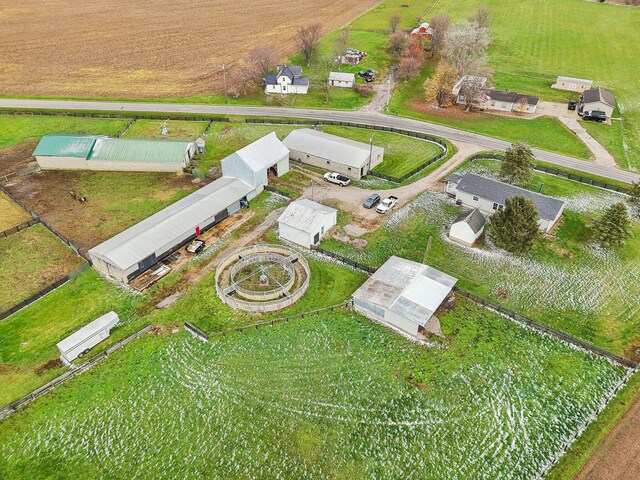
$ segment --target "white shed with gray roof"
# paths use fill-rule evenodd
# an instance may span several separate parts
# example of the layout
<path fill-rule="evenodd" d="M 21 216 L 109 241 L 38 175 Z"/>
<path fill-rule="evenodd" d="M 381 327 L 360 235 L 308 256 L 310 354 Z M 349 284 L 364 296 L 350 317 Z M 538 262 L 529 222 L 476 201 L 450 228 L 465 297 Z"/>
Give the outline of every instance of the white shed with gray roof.
<path fill-rule="evenodd" d="M 439 321 L 434 314 L 453 289 L 457 279 L 429 266 L 394 256 L 392 256 L 353 294 L 354 308 L 364 315 L 389 326 L 407 336 L 419 339 L 423 338 L 425 331 L 442 337 Z"/>
<path fill-rule="evenodd" d="M 339 72 L 330 72 L 328 79 L 328 83 L 330 87 L 335 87 L 352 88 L 355 82 L 355 73 Z"/>
<path fill-rule="evenodd" d="M 238 150 L 221 161 L 223 176 L 238 177 L 246 183 L 256 188 L 259 194 L 268 183 L 268 173 L 271 168 L 278 177 L 286 174 L 289 170 L 289 150 L 278 138 L 275 132 L 271 133 L 252 143 Z"/>
<path fill-rule="evenodd" d="M 449 232 L 449 238 L 457 242 L 468 246 L 472 246 L 482 234 L 486 223 L 486 217 L 476 208 L 474 209 L 463 213 L 454 220 Z"/>
<path fill-rule="evenodd" d="M 537 193 L 492 179 L 471 173 L 467 173 L 461 176 L 450 178 L 447 187 L 447 192 L 455 196 L 457 203 L 472 208 L 477 208 L 486 213 L 490 214 L 503 208 L 507 199 L 519 196 L 524 196 L 533 202 L 538 212 L 540 228 L 545 232 L 550 231 L 562 214 L 565 204 L 562 200 Z"/>
<path fill-rule="evenodd" d="M 337 210 L 335 209 L 307 199 L 299 199 L 288 206 L 278 220 L 280 238 L 297 244 L 307 248 L 317 244 L 325 233 L 337 223 Z"/>
<path fill-rule="evenodd" d="M 111 311 L 88 324 L 56 344 L 61 354 L 61 361 L 68 364 L 77 358 L 84 356 L 85 353 L 100 342 L 109 337 L 110 331 L 119 321 L 119 317 L 115 312 Z"/>
<path fill-rule="evenodd" d="M 89 254 L 96 269 L 124 283 L 145 271 L 195 237 L 197 227 L 203 232 L 239 210 L 241 200 L 250 200 L 256 196 L 256 188 L 235 177 L 223 177 L 211 183 L 97 246 L 89 250 Z"/>
<path fill-rule="evenodd" d="M 314 166 L 329 171 L 336 172 L 354 179 L 359 179 L 383 161 L 384 153 L 383 148 L 314 130 L 312 129 L 304 128 L 292 131 L 283 141 L 284 145 L 290 150 L 290 159 Z"/>

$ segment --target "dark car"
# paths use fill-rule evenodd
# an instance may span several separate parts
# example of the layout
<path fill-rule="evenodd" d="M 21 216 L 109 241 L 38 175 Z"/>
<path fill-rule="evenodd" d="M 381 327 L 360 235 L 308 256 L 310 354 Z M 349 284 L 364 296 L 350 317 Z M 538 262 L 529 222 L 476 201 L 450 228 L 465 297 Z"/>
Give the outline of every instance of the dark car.
<path fill-rule="evenodd" d="M 577 104 L 578 103 L 574 100 L 570 100 L 568 103 L 568 110 L 576 110 Z"/>
<path fill-rule="evenodd" d="M 368 209 L 370 209 L 374 207 L 379 203 L 381 198 L 380 195 L 376 194 L 372 194 L 364 201 L 363 206 L 364 207 Z"/>
<path fill-rule="evenodd" d="M 584 120 L 589 120 L 593 121 L 602 122 L 606 121 L 606 113 L 602 111 L 601 111 L 593 110 L 595 111 L 588 112 L 584 112 L 583 117 Z"/>

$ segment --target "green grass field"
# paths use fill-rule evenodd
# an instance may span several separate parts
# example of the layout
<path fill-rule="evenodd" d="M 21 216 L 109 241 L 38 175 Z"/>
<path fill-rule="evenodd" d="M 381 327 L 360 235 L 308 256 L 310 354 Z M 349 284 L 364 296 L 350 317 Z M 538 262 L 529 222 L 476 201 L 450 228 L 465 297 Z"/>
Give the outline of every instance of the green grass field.
<path fill-rule="evenodd" d="M 77 117 L 53 116 L 7 115 L 0 115 L 0 149 L 17 145 L 29 140 L 39 140 L 44 134 L 100 134 L 114 136 L 121 132 L 129 121 L 128 119 L 108 119 Z"/>
<path fill-rule="evenodd" d="M 324 241 L 322 247 L 342 254 L 367 265 L 379 266 L 392 254 L 422 262 L 429 236 L 434 238 L 427 263 L 458 278 L 460 287 L 497 303 L 613 351 L 631 356 L 640 341 L 640 293 L 638 279 L 640 264 L 637 254 L 640 249 L 640 225 L 635 221 L 633 229 L 634 236 L 618 251 L 602 251 L 592 247 L 589 219 L 608 206 L 622 199 L 619 195 L 536 172 L 530 186 L 535 191 L 544 182 L 544 193 L 562 198 L 567 202 L 563 221 L 552 240 L 540 240 L 529 254 L 521 257 L 513 257 L 487 245 L 481 248 L 469 249 L 450 242 L 445 238 L 450 222 L 461 212 L 443 194 L 425 193 L 411 204 L 393 213 L 379 229 L 362 237 L 369 245 L 361 250 L 332 238 Z M 485 160 L 462 167 L 490 176 L 498 167 Z"/>
<path fill-rule="evenodd" d="M 87 374 L 83 374 L 0 424 L 0 475 L 9 478 L 129 477 L 282 478 L 489 478 L 535 477 L 622 377 L 623 369 L 519 326 L 459 299 L 456 308 L 440 317 L 448 339 L 426 348 L 415 345 L 385 328 L 346 310 L 329 313 L 204 343 L 185 333 L 169 336 L 148 335 L 132 343 Z"/>
<path fill-rule="evenodd" d="M 594 80 L 595 84 L 611 90 L 616 95 L 620 113 L 623 118 L 620 126 L 612 129 L 620 132 L 603 134 L 610 140 L 604 143 L 623 168 L 640 168 L 640 108 L 635 80 L 640 76 L 640 63 L 628 60 L 640 55 L 640 32 L 636 27 L 640 19 L 640 10 L 580 0 L 534 0 L 527 2 L 506 2 L 499 0 L 444 0 L 437 3 L 431 14 L 446 12 L 454 19 L 467 17 L 480 5 L 487 5 L 492 11 L 491 32 L 492 44 L 489 49 L 489 64 L 494 70 L 494 79 L 497 87 L 537 95 L 546 100 L 562 101 L 576 97 L 550 88 L 558 75 L 572 76 Z M 400 0 L 389 0 L 383 5 L 356 21 L 378 29 L 393 10 L 403 11 Z M 575 20 L 587 17 L 592 24 L 606 24 L 606 35 L 596 35 L 581 22 Z M 394 102 L 394 108 L 404 114 L 411 111 L 401 95 Z M 408 13 L 404 17 L 403 27 L 408 28 L 414 25 L 414 17 Z M 532 143 L 538 141 L 536 130 L 532 125 L 527 137 Z M 462 128 L 479 131 L 485 127 L 463 124 Z M 518 123 L 527 122 L 510 121 L 514 129 Z M 570 153 L 560 146 L 554 150 Z"/>
<path fill-rule="evenodd" d="M 127 138 L 142 138 L 155 139 L 178 140 L 186 140 L 193 141 L 202 135 L 207 125 L 207 122 L 198 122 L 174 120 L 167 120 L 166 122 L 169 129 L 168 135 L 162 135 L 162 126 L 165 120 L 159 120 L 139 119 L 128 129 L 124 135 Z"/>
<path fill-rule="evenodd" d="M 80 267 L 85 262 L 47 229 L 43 225 L 39 224 L 4 238 L 0 238 L 0 283 L 2 287 L 0 291 L 0 312 L 3 312 L 25 300 L 46 287 L 65 277 Z"/>
<path fill-rule="evenodd" d="M 293 125 L 269 125 L 234 123 L 214 123 L 208 133 L 206 138 L 207 142 L 206 153 L 197 159 L 196 169 L 200 172 L 205 173 L 211 171 L 212 167 L 219 168 L 219 162 L 228 155 L 269 133 L 275 132 L 282 141 L 291 131 L 302 127 Z M 442 150 L 438 147 L 431 143 L 416 139 L 386 132 L 373 132 L 374 144 L 385 149 L 384 161 L 374 169 L 378 172 L 399 177 L 434 157 Z M 371 130 L 333 126 L 323 126 L 322 130 L 327 133 L 348 138 L 368 144 L 372 134 Z"/>
<path fill-rule="evenodd" d="M 32 218 L 31 216 L 2 192 L 0 192 L 0 231 L 3 231 L 25 222 Z"/>

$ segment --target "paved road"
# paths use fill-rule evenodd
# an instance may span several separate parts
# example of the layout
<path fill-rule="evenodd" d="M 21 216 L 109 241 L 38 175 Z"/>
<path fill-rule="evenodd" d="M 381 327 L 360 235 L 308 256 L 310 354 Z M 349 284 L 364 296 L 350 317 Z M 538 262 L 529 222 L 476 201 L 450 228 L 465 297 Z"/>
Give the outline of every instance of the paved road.
<path fill-rule="evenodd" d="M 316 109 L 301 109 L 273 107 L 246 107 L 222 105 L 190 104 L 174 104 L 131 102 L 13 99 L 0 99 L 0 108 L 31 109 L 108 111 L 195 114 L 283 117 L 333 121 L 354 122 L 385 127 L 394 127 L 438 136 L 455 141 L 478 145 L 485 149 L 504 151 L 510 144 L 509 142 L 444 126 L 401 117 L 385 115 L 374 112 L 341 111 Z M 640 175 L 615 168 L 590 162 L 543 150 L 535 149 L 535 154 L 538 159 L 545 162 L 608 178 L 626 182 L 639 181 Z"/>

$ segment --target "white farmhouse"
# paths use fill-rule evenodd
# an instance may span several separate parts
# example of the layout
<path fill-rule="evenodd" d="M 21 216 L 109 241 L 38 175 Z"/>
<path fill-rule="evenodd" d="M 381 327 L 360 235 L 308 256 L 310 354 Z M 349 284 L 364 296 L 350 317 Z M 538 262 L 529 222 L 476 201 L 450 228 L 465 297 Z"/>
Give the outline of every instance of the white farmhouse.
<path fill-rule="evenodd" d="M 351 178 L 359 179 L 384 160 L 384 148 L 356 141 L 307 128 L 292 131 L 283 141 L 284 145 L 290 150 L 290 159 L 329 171 L 336 172 Z"/>
<path fill-rule="evenodd" d="M 578 112 L 581 114 L 584 112 L 600 111 L 605 112 L 607 118 L 610 118 L 615 108 L 615 96 L 610 92 L 601 88 L 596 88 L 594 89 L 587 90 L 581 95 L 578 108 Z"/>
<path fill-rule="evenodd" d="M 256 193 L 260 193 L 268 183 L 269 170 L 279 178 L 289 171 L 289 150 L 278 138 L 276 134 L 273 132 L 238 150 L 221 161 L 223 177 L 237 177 L 256 189 Z"/>
<path fill-rule="evenodd" d="M 355 73 L 339 72 L 330 72 L 328 79 L 328 85 L 331 87 L 335 87 L 352 88 L 355 82 Z"/>
<path fill-rule="evenodd" d="M 354 308 L 363 315 L 382 323 L 411 338 L 422 339 L 427 332 L 443 337 L 439 321 L 434 314 L 441 304 L 449 295 L 455 284 L 457 279 L 429 266 L 394 256 L 392 256 L 353 294 Z"/>
<path fill-rule="evenodd" d="M 62 362 L 67 364 L 78 358 L 83 356 L 90 349 L 105 339 L 109 337 L 110 331 L 119 321 L 119 317 L 115 312 L 111 311 L 88 324 L 61 341 L 57 345 L 61 355 L 60 357 Z"/>
<path fill-rule="evenodd" d="M 477 207 L 474 209 L 463 213 L 455 219 L 450 228 L 449 238 L 457 242 L 467 246 L 473 246 L 473 245 L 483 233 L 486 222 L 486 218 Z"/>
<path fill-rule="evenodd" d="M 539 101 L 538 97 L 522 94 L 516 92 L 493 89 L 488 89 L 486 92 L 486 99 L 483 107 L 489 110 L 493 110 L 509 112 L 531 113 L 535 113 Z"/>
<path fill-rule="evenodd" d="M 289 205 L 279 218 L 278 221 L 280 238 L 297 244 L 307 248 L 317 244 L 325 233 L 337 223 L 337 210 L 333 208 L 305 199 L 299 199 Z"/>
<path fill-rule="evenodd" d="M 294 66 L 278 65 L 276 74 L 267 74 L 264 79 L 265 83 L 265 93 L 270 94 L 307 94 L 309 86 L 309 77 L 302 77 L 302 67 L 298 66 Z"/>
<path fill-rule="evenodd" d="M 558 76 L 555 84 L 552 85 L 552 88 L 562 90 L 570 91 L 574 91 L 582 93 L 592 87 L 593 81 L 591 80 L 562 76 Z"/>
<path fill-rule="evenodd" d="M 504 208 L 506 199 L 518 196 L 523 196 L 531 200 L 534 204 L 540 217 L 539 222 L 540 228 L 545 232 L 549 232 L 561 216 L 565 205 L 563 201 L 495 180 L 470 173 L 462 175 L 453 175 L 449 178 L 445 191 L 450 194 L 455 196 L 456 203 L 471 208 L 477 208 L 483 212 L 491 214 Z"/>

